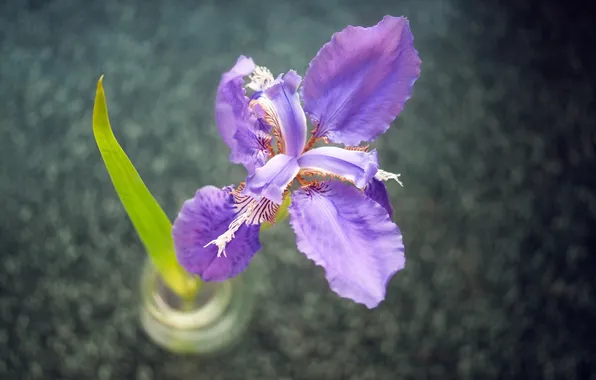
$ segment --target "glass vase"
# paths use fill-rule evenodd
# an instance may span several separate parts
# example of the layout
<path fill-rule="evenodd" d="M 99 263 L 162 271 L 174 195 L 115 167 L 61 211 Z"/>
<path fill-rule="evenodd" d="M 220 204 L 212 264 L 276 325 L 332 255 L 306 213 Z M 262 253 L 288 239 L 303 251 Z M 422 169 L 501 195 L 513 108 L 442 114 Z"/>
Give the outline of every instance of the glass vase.
<path fill-rule="evenodd" d="M 246 330 L 253 315 L 254 295 L 251 285 L 250 269 L 235 278 L 222 282 L 204 282 L 194 300 L 183 300 L 165 286 L 150 260 L 146 260 L 140 282 L 141 303 L 140 308 L 140 322 L 145 332 L 152 341 L 166 350 L 176 353 L 207 355 L 217 353 L 230 348 L 240 339 Z"/>

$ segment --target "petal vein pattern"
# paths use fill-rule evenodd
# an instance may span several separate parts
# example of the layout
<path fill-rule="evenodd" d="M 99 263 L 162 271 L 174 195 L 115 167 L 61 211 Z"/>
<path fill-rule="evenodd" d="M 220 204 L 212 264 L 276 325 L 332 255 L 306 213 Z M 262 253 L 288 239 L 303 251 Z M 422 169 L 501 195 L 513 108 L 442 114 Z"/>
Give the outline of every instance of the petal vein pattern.
<path fill-rule="evenodd" d="M 255 199 L 249 196 L 239 193 L 242 190 L 243 184 L 238 189 L 232 192 L 236 214 L 235 218 L 230 222 L 226 231 L 215 239 L 207 243 L 204 247 L 208 247 L 215 244 L 218 248 L 217 257 L 226 256 L 226 247 L 235 237 L 236 232 L 244 225 L 258 225 L 266 221 L 272 223 L 275 221 L 275 216 L 279 208 L 279 206 L 265 198 Z"/>

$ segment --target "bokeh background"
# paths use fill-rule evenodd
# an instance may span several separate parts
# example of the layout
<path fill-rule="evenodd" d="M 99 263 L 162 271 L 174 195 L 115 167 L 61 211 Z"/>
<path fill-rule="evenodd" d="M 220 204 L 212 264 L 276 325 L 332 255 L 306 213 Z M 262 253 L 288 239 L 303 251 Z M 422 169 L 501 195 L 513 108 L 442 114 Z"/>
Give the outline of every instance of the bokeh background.
<path fill-rule="evenodd" d="M 112 0 L 98 1 L 50 0 L 0 1 L 0 379 L 596 379 L 596 314 L 594 272 L 596 260 L 589 248 L 594 241 L 596 207 L 595 184 L 595 41 L 590 12 L 566 1 L 484 2 L 451 0 L 351 1 Z M 214 124 L 214 94 L 220 75 L 243 53 L 277 73 L 293 68 L 302 73 L 321 46 L 346 25 L 373 25 L 386 14 L 408 16 L 423 63 L 421 76 L 405 109 L 391 129 L 376 142 L 383 168 L 401 173 L 406 186 L 388 185 L 407 249 L 407 268 L 391 280 L 386 301 L 374 311 L 339 298 L 329 290 L 322 271 L 296 250 L 292 228 L 284 224 L 263 234 L 264 249 L 251 264 L 259 270 L 257 315 L 245 339 L 231 353 L 210 359 L 174 356 L 151 344 L 138 326 L 137 313 L 139 269 L 145 254 L 114 192 L 91 134 L 91 114 L 96 81 L 102 73 L 114 132 L 154 194 L 173 219 L 182 202 L 200 186 L 239 183 L 245 170 L 227 162 L 228 151 Z"/>

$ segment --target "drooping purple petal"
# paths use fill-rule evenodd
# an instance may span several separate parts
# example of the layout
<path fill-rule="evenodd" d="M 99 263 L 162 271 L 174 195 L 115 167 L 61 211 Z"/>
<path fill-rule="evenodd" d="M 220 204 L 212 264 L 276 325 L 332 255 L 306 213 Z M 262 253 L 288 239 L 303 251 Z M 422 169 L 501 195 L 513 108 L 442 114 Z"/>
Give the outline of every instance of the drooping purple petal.
<path fill-rule="evenodd" d="M 223 74 L 216 94 L 216 120 L 221 136 L 231 150 L 230 160 L 235 163 L 243 164 L 247 169 L 249 173 L 253 173 L 255 168 L 264 164 L 267 153 L 263 136 L 258 135 L 260 127 L 258 120 L 249 108 L 249 100 L 245 95 L 245 90 L 243 86 L 243 77 L 249 74 L 255 69 L 255 65 L 251 58 L 241 56 L 231 70 Z"/>
<path fill-rule="evenodd" d="M 352 182 L 360 189 L 364 188 L 371 180 L 378 170 L 377 155 L 375 150 L 369 152 L 359 151 L 327 146 L 313 149 L 306 152 L 297 159 L 301 169 L 317 172 L 323 174 L 342 177 Z"/>
<path fill-rule="evenodd" d="M 226 246 L 226 256 L 217 257 L 218 249 L 217 245 L 204 246 L 225 232 L 236 214 L 233 197 L 230 192 L 231 188 L 219 189 L 213 186 L 207 186 L 198 190 L 193 198 L 186 201 L 183 205 L 173 225 L 172 231 L 176 255 L 179 262 L 188 272 L 199 275 L 203 281 L 222 281 L 237 275 L 247 267 L 251 258 L 261 247 L 259 240 L 259 225 L 243 225 L 236 231 L 235 236 Z"/>
<path fill-rule="evenodd" d="M 405 266 L 404 247 L 400 230 L 390 219 L 385 209 L 352 186 L 336 181 L 330 181 L 294 192 L 289 210 L 291 218 L 290 222 L 297 236 L 298 249 L 317 264 L 323 267 L 331 289 L 339 295 L 364 304 L 369 308 L 375 307 L 385 298 L 386 288 L 391 277 Z"/>
<path fill-rule="evenodd" d="M 366 187 L 364 191 L 365 195 L 372 199 L 384 208 L 387 212 L 391 220 L 392 219 L 393 209 L 392 205 L 391 205 L 386 186 L 384 182 L 373 178 Z"/>
<path fill-rule="evenodd" d="M 304 109 L 317 126 L 316 137 L 326 137 L 333 142 L 354 146 L 359 145 L 361 141 L 371 141 L 388 129 L 391 123 L 402 110 L 406 101 L 410 98 L 412 86 L 419 76 L 421 62 L 413 45 L 413 38 L 406 18 L 385 16 L 376 26 L 366 28 L 349 26 L 332 37 L 331 41 L 324 45 L 312 61 L 307 71 L 302 89 L 302 94 L 305 104 Z"/>
<path fill-rule="evenodd" d="M 301 105 L 297 91 L 302 78 L 294 71 L 292 70 L 284 75 L 283 79 L 278 79 L 275 84 L 265 90 L 261 97 L 258 100 L 265 114 L 265 121 L 281 135 L 282 153 L 290 156 L 297 157 L 302 153 L 305 145 L 307 128 L 305 115 Z"/>
<path fill-rule="evenodd" d="M 248 177 L 246 181 L 246 185 L 243 193 L 255 197 L 263 196 L 276 204 L 282 204 L 283 193 L 287 186 L 295 177 L 300 169 L 297 162 L 296 158 L 282 154 L 278 154 L 268 161 L 263 167 L 256 169 L 254 175 Z"/>

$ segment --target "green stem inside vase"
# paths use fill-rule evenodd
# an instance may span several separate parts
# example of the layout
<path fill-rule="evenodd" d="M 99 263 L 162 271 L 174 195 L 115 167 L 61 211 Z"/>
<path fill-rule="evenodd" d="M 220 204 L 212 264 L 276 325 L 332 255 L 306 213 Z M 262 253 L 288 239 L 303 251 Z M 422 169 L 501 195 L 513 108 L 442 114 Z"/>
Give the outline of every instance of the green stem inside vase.
<path fill-rule="evenodd" d="M 172 309 L 183 312 L 196 310 L 209 301 L 209 300 L 213 295 L 213 288 L 209 286 L 203 286 L 199 285 L 194 293 L 189 293 L 182 296 L 173 291 L 166 283 L 161 276 L 156 276 L 155 281 L 156 292 L 165 303 Z"/>

